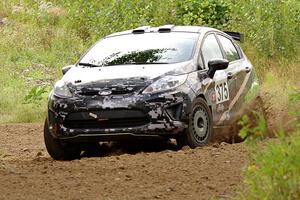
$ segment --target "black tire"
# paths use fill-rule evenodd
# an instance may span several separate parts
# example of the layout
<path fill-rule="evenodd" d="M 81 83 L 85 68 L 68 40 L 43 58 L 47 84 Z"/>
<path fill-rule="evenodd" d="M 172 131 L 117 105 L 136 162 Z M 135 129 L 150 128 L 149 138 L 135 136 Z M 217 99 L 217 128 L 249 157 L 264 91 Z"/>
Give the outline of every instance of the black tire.
<path fill-rule="evenodd" d="M 189 120 L 189 126 L 186 131 L 185 135 L 186 136 L 181 139 L 181 143 L 186 142 L 189 147 L 192 148 L 200 147 L 209 144 L 213 135 L 213 127 L 212 123 L 213 123 L 212 113 L 205 100 L 201 98 L 197 98 L 194 102 L 192 106 L 192 109 Z"/>
<path fill-rule="evenodd" d="M 80 159 L 81 149 L 78 145 L 74 144 L 67 144 L 69 143 L 63 144 L 60 140 L 53 138 L 53 137 L 49 131 L 48 123 L 46 119 L 44 126 L 44 140 L 46 148 L 49 154 L 53 159 L 58 160 L 67 160 Z"/>

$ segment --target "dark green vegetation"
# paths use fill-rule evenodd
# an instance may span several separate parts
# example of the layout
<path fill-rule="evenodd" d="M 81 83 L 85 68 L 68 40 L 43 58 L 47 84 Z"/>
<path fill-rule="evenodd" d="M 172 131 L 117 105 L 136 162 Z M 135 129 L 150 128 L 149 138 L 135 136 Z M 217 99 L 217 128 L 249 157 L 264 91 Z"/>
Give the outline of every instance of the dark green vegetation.
<path fill-rule="evenodd" d="M 146 25 L 156 26 L 165 24 L 202 25 L 215 27 L 223 30 L 238 31 L 245 33 L 245 42 L 242 46 L 257 70 L 262 87 L 262 96 L 270 112 L 276 115 L 270 120 L 279 127 L 287 128 L 285 114 L 299 105 L 299 100 L 295 100 L 299 97 L 300 51 L 300 0 L 274 0 L 270 1 L 258 0 L 164 0 L 111 0 L 91 1 L 79 0 L 75 1 L 67 0 L 1 0 L 0 6 L 0 123 L 42 121 L 45 116 L 47 95 L 54 83 L 61 75 L 61 68 L 68 64 L 73 64 L 87 48 L 100 38 L 110 33 Z M 299 127 L 295 127 L 291 137 L 286 138 L 282 131 L 278 140 L 267 142 L 263 151 L 252 151 L 250 164 L 246 174 L 246 182 L 249 187 L 249 196 L 245 195 L 245 199 L 298 199 L 300 194 L 299 171 L 300 165 L 299 154 L 300 138 Z M 245 130 L 244 134 L 263 131 L 264 122 L 260 122 L 260 127 L 254 130 Z M 292 109 L 288 109 L 290 92 L 292 97 L 293 104 Z M 288 124 L 289 128 L 293 125 Z"/>

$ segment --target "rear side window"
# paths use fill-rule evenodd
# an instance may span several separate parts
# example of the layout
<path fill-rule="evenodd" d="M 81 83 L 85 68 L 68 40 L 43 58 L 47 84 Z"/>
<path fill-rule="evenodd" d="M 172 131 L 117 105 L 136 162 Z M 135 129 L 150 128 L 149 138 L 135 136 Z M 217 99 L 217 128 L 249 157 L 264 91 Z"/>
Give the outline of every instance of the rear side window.
<path fill-rule="evenodd" d="M 205 39 L 201 50 L 202 52 L 204 63 L 206 68 L 208 68 L 208 62 L 213 59 L 222 58 L 223 58 L 223 56 L 220 48 L 214 34 L 209 34 Z"/>
<path fill-rule="evenodd" d="M 218 36 L 219 40 L 224 50 L 227 60 L 230 62 L 237 60 L 241 59 L 240 58 L 239 54 L 237 50 L 231 40 L 223 36 L 219 35 Z"/>

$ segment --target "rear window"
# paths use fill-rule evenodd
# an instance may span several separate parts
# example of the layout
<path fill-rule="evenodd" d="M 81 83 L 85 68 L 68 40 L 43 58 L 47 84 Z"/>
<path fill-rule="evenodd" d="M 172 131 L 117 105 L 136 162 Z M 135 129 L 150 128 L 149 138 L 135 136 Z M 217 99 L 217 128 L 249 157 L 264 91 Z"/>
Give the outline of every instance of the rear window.
<path fill-rule="evenodd" d="M 130 64 L 162 64 L 177 63 L 187 61 L 192 59 L 194 47 L 198 38 L 198 34 L 192 33 L 146 33 L 144 34 L 126 35 L 111 37 L 102 40 L 89 50 L 85 56 L 81 59 L 80 63 L 87 63 L 92 64 L 95 66 L 108 66 Z"/>

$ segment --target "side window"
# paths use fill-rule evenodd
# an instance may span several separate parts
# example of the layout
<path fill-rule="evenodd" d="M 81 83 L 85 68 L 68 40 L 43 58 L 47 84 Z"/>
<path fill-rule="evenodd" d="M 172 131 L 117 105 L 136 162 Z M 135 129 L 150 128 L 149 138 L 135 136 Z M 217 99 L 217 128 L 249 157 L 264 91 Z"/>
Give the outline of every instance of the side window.
<path fill-rule="evenodd" d="M 237 50 L 231 40 L 223 36 L 219 35 L 218 36 L 219 40 L 223 48 L 227 58 L 229 62 L 236 61 L 234 60 L 239 60 L 240 58 L 239 54 Z"/>
<path fill-rule="evenodd" d="M 219 58 L 223 58 L 223 56 L 220 48 L 214 34 L 209 34 L 205 39 L 203 43 L 202 48 L 201 50 L 204 62 L 206 68 L 208 68 L 208 62 L 213 59 Z"/>

